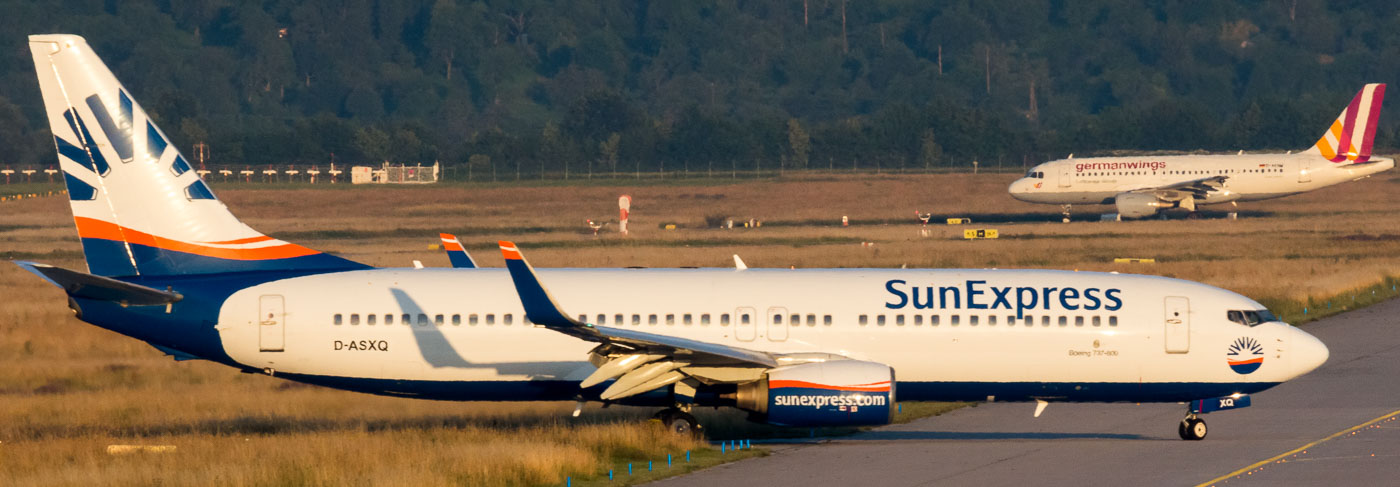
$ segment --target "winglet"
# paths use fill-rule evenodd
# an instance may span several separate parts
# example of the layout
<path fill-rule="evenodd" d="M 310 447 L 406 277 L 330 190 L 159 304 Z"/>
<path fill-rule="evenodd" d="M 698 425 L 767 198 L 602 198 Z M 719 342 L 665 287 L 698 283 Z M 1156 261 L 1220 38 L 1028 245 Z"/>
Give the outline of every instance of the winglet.
<path fill-rule="evenodd" d="M 563 312 L 538 279 L 534 271 L 513 242 L 498 241 L 507 268 L 523 305 L 527 318 L 530 322 L 552 328 L 562 328 L 587 327 L 588 325 L 575 321 Z"/>
<path fill-rule="evenodd" d="M 477 268 L 477 265 L 455 235 L 444 233 L 439 233 L 443 248 L 446 252 L 453 268 Z"/>

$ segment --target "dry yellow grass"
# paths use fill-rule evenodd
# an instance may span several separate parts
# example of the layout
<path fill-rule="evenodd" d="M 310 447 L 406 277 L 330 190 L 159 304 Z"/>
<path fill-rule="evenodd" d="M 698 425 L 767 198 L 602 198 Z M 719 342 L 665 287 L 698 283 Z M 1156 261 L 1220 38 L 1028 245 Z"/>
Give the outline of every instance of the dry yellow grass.
<path fill-rule="evenodd" d="M 269 189 L 247 186 L 216 188 L 234 213 L 264 232 L 374 265 L 406 266 L 415 258 L 435 267 L 448 265 L 445 256 L 430 247 L 439 231 L 458 232 L 482 265 L 501 266 L 493 241 L 510 237 L 526 248 L 537 266 L 727 266 L 736 252 L 754 267 L 818 266 L 1055 268 L 1153 273 L 1201 281 L 1259 298 L 1301 300 L 1335 295 L 1400 273 L 1400 228 L 1397 178 L 1387 175 L 1276 201 L 1242 204 L 1243 219 L 1060 224 L 1055 207 L 1021 204 L 1004 195 L 1010 175 L 938 175 L 786 179 L 775 181 L 628 185 L 629 181 L 574 187 L 442 186 Z M 0 266 L 0 451 L 0 485 L 146 484 L 319 485 L 558 484 L 564 476 L 598 475 L 619 458 L 655 458 L 700 446 L 666 436 L 642 420 L 650 410 L 589 408 L 580 423 L 566 420 L 572 404 L 447 403 L 380 397 L 296 385 L 203 362 L 174 363 L 144 344 L 76 321 L 66 309 L 62 292 L 13 266 Z M 81 269 L 84 265 L 65 199 L 56 197 L 0 202 L 0 248 L 7 256 Z M 946 216 L 999 215 L 1020 223 L 973 224 L 1001 230 L 1002 240 L 970 242 L 958 238 L 963 227 L 935 225 L 929 238 L 919 237 L 914 209 Z M 595 240 L 584 224 L 584 219 L 615 219 L 618 194 L 633 195 L 632 237 L 621 237 L 610 231 Z M 177 445 L 175 453 L 108 456 L 102 449 L 112 443 Z M 707 215 L 765 221 L 762 229 L 704 229 Z M 1158 264 L 1112 264 L 1113 257 L 1152 257 Z M 736 422 L 735 415 L 706 418 L 722 425 Z M 840 216 L 848 215 L 855 225 L 842 229 Z M 672 232 L 659 227 L 668 221 L 682 226 Z"/>

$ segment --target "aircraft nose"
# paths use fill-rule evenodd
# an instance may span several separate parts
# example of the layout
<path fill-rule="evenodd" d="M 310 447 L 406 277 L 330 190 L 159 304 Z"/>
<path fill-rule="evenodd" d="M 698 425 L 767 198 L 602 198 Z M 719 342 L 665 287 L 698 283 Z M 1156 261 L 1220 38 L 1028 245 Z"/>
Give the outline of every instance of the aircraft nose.
<path fill-rule="evenodd" d="M 1029 183 L 1026 178 L 1021 178 L 1011 183 L 1008 189 L 1008 193 L 1019 200 L 1021 195 L 1026 193 Z"/>
<path fill-rule="evenodd" d="M 1321 341 L 1310 334 L 1295 328 L 1295 334 L 1290 341 L 1292 345 L 1292 362 L 1298 376 L 1306 374 L 1321 366 L 1328 360 L 1330 353 L 1326 345 Z"/>

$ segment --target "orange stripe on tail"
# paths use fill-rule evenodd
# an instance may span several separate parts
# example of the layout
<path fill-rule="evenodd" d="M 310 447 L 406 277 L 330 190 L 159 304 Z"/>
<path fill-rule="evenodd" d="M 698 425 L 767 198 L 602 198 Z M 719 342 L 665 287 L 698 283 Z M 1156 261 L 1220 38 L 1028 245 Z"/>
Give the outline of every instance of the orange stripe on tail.
<path fill-rule="evenodd" d="M 290 243 L 269 247 L 246 249 L 227 249 L 173 240 L 138 231 L 101 220 L 83 217 L 75 217 L 75 221 L 80 237 L 116 241 L 173 251 L 209 257 L 236 260 L 268 260 L 292 258 L 320 254 L 320 252 Z"/>

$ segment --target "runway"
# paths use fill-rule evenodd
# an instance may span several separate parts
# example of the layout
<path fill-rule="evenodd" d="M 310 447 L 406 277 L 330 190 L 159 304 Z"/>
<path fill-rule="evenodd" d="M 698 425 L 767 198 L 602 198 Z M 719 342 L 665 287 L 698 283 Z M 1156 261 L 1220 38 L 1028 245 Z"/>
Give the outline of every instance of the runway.
<path fill-rule="evenodd" d="M 1253 407 L 1205 415 L 1209 436 L 1200 442 L 1180 441 L 1175 428 L 1185 412 L 1184 404 L 1051 404 L 1040 418 L 1033 418 L 1034 403 L 993 403 L 821 443 L 778 446 L 771 456 L 716 467 L 658 483 L 667 486 L 758 485 L 772 486 L 795 485 L 1041 485 L 1320 485 L 1344 482 L 1365 485 L 1391 484 L 1400 476 L 1400 322 L 1400 299 L 1304 325 L 1304 329 L 1323 340 L 1332 352 L 1328 362 L 1310 374 L 1253 396 Z"/>

